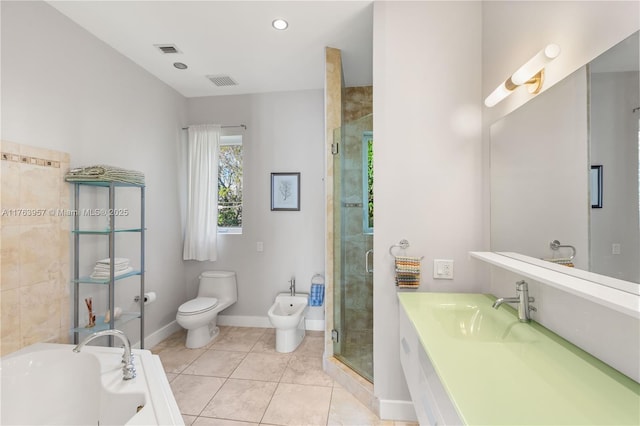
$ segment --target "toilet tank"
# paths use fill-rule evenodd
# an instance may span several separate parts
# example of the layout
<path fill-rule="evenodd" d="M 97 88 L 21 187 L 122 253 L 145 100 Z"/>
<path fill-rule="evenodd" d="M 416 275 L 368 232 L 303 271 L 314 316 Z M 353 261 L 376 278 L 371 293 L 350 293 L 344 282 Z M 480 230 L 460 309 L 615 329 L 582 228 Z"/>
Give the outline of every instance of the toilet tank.
<path fill-rule="evenodd" d="M 198 297 L 214 297 L 220 300 L 230 300 L 233 302 L 237 301 L 237 292 L 236 273 L 232 271 L 203 271 L 199 277 Z"/>

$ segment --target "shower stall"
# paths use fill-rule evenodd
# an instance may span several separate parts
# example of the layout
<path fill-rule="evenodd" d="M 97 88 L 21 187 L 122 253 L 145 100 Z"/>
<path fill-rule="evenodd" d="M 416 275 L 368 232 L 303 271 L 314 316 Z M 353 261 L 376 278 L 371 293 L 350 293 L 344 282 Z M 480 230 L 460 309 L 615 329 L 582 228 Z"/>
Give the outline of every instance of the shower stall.
<path fill-rule="evenodd" d="M 332 335 L 334 356 L 368 381 L 373 382 L 373 188 L 373 170 L 372 166 L 373 146 L 373 115 L 369 113 L 365 115 L 352 112 L 351 116 L 343 117 L 342 126 L 334 131 L 333 171 L 334 217 L 334 251 L 334 294 L 334 328 Z"/>

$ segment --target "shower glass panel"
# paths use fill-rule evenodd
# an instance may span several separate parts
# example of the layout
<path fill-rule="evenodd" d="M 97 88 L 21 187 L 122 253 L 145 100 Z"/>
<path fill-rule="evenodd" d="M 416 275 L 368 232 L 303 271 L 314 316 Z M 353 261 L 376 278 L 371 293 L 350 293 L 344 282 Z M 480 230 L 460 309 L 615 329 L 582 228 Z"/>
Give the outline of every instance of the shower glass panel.
<path fill-rule="evenodd" d="M 372 269 L 373 229 L 372 211 L 373 207 L 372 192 L 372 133 L 373 115 L 369 114 L 357 120 L 346 123 L 334 132 L 334 143 L 339 142 L 338 153 L 334 155 L 334 310 L 334 356 L 369 381 L 373 382 L 373 273 Z"/>

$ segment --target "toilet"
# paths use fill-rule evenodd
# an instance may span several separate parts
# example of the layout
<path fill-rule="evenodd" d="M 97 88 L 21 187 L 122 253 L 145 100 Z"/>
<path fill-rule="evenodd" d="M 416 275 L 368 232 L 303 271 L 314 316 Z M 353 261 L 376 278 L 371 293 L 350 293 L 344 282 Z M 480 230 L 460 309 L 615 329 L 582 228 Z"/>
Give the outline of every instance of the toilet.
<path fill-rule="evenodd" d="M 237 301 L 237 285 L 235 272 L 229 271 L 205 271 L 200 274 L 197 297 L 182 304 L 178 309 L 176 320 L 179 325 L 187 330 L 186 347 L 194 349 L 203 347 L 213 340 L 219 334 L 219 329 L 216 324 L 218 313 L 233 304 Z"/>
<path fill-rule="evenodd" d="M 305 322 L 304 313 L 308 304 L 308 294 L 304 293 L 299 293 L 292 295 L 289 293 L 281 293 L 277 295 L 274 303 L 268 311 L 269 320 L 276 330 L 276 351 L 286 353 L 294 351 L 302 341 L 305 335 Z"/>

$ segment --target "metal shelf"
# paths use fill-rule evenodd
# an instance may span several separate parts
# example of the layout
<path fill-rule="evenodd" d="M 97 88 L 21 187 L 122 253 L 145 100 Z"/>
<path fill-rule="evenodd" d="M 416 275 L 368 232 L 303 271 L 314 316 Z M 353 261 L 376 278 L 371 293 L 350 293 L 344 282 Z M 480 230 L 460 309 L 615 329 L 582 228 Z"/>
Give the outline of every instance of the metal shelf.
<path fill-rule="evenodd" d="M 135 276 L 139 277 L 139 287 L 140 295 L 144 294 L 145 288 L 145 185 L 120 182 L 92 181 L 69 181 L 74 187 L 74 208 L 76 212 L 80 212 L 80 186 L 102 187 L 108 189 L 108 210 L 104 210 L 109 217 L 110 227 L 101 229 L 80 229 L 80 215 L 74 215 L 72 232 L 74 243 L 74 268 L 73 272 L 74 298 L 74 314 L 72 331 L 74 335 L 74 342 L 78 343 L 80 333 L 93 332 L 109 329 L 113 329 L 135 319 L 140 319 L 140 348 L 144 350 L 144 297 L 139 298 L 139 312 L 133 313 L 124 313 L 117 321 L 113 315 L 108 323 L 104 323 L 104 317 L 98 317 L 95 326 L 91 328 L 80 327 L 80 317 L 81 305 L 79 295 L 80 284 L 95 284 L 106 286 L 108 291 L 107 306 L 96 309 L 113 310 L 115 306 L 116 281 Z M 96 279 L 86 276 L 80 276 L 80 269 L 79 260 L 81 235 L 102 235 L 108 238 L 108 256 L 113 264 L 115 260 L 115 235 L 122 233 L 137 233 L 140 237 L 140 248 L 139 269 L 119 275 L 113 275 L 103 279 Z M 140 214 L 139 227 L 117 229 L 115 223 L 119 216 L 113 214 L 115 207 L 116 190 L 120 187 L 127 187 L 140 188 Z M 113 338 L 109 337 L 109 345 L 114 346 Z"/>

